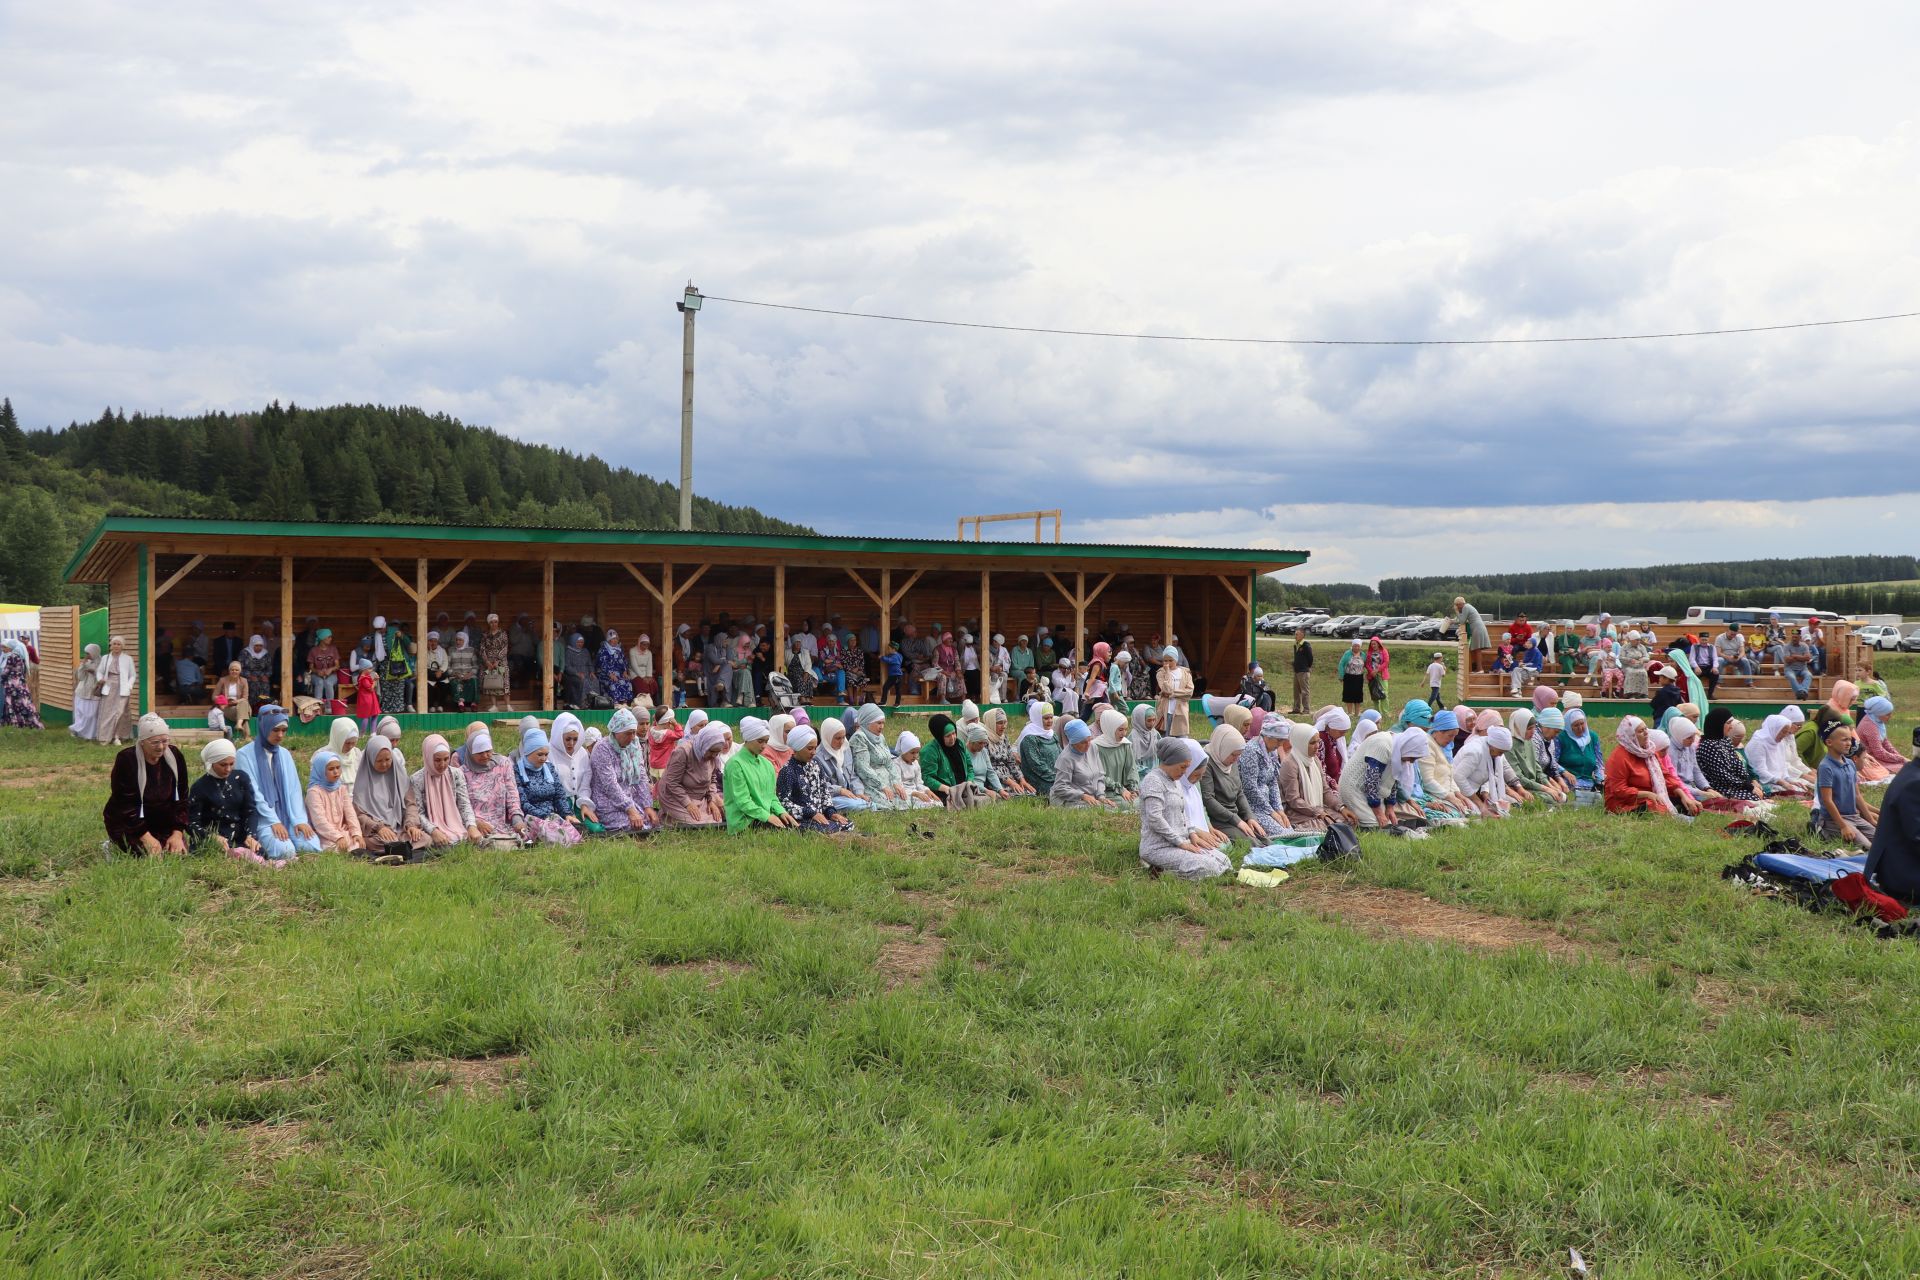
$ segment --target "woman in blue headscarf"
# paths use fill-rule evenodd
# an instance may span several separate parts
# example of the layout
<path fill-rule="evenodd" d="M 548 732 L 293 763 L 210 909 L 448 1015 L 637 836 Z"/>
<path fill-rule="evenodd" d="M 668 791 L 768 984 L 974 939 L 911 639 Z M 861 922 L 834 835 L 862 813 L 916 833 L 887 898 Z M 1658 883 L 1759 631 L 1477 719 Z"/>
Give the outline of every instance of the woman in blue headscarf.
<path fill-rule="evenodd" d="M 551 744 L 546 733 L 537 727 L 525 732 L 511 760 L 523 815 L 535 839 L 542 842 L 564 845 L 578 844 L 584 838 L 580 822 L 566 785 L 551 761 Z"/>
<path fill-rule="evenodd" d="M 256 714 L 256 738 L 237 756 L 236 767 L 249 778 L 254 790 L 255 814 L 254 834 L 265 857 L 276 861 L 322 849 L 321 841 L 309 821 L 303 789 L 291 754 L 284 746 L 289 717 L 285 709 L 269 703 Z"/>

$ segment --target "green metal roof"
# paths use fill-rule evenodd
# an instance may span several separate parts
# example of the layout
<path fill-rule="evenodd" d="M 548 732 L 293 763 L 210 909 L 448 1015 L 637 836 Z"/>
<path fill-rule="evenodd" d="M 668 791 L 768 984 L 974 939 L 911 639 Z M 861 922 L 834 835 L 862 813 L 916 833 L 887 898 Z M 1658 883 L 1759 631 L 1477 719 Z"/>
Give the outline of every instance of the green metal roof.
<path fill-rule="evenodd" d="M 1021 559 L 1078 558 L 1226 562 L 1264 570 L 1292 567 L 1308 560 L 1307 551 L 1254 548 L 1223 548 L 1146 544 L 1044 543 L 808 535 L 746 534 L 699 530 L 580 529 L 385 523 L 279 522 L 110 515 L 102 519 L 65 567 L 65 578 L 70 580 L 106 535 L 236 535 L 254 537 L 306 537 L 336 539 L 407 538 L 436 541 L 601 546 L 742 548 L 799 551 L 837 550 L 853 554 L 938 554 Z"/>

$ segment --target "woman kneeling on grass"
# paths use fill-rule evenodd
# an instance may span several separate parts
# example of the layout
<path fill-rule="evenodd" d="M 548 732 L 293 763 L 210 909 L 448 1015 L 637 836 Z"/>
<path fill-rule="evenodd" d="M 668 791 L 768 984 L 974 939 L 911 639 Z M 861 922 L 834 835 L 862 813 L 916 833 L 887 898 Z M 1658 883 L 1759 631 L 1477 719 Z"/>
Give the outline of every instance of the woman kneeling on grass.
<path fill-rule="evenodd" d="M 475 823 L 464 773 L 455 763 L 450 745 L 441 734 L 427 736 L 422 745 L 423 765 L 411 775 L 411 809 L 418 814 L 430 844 L 435 847 L 446 847 L 466 840 L 479 841 L 480 833 Z"/>
<path fill-rule="evenodd" d="M 1155 873 L 1168 872 L 1182 879 L 1197 880 L 1224 876 L 1233 870 L 1231 860 L 1209 841 L 1203 841 L 1189 821 L 1186 789 L 1181 780 L 1193 766 L 1186 748 L 1187 739 L 1163 736 L 1155 746 L 1155 766 L 1141 783 L 1139 814 L 1141 822 L 1139 855 L 1142 866 Z"/>
<path fill-rule="evenodd" d="M 553 760 L 554 753 L 548 735 L 537 727 L 524 734 L 511 762 L 522 814 L 531 833 L 541 842 L 563 845 L 579 844 L 583 838 L 583 831 L 567 786 Z M 637 742 L 632 749 L 639 754 L 644 775 L 644 745 Z"/>
<path fill-rule="evenodd" d="M 740 721 L 742 748 L 727 762 L 724 772 L 724 801 L 727 829 L 732 834 L 754 829 L 794 830 L 798 828 L 799 822 L 787 813 L 777 794 L 777 772 L 765 755 L 772 732 L 768 721 L 749 715 Z"/>
<path fill-rule="evenodd" d="M 1669 788 L 1665 773 L 1650 741 L 1644 721 L 1638 716 L 1627 716 L 1616 728 L 1616 747 L 1607 762 L 1604 789 L 1606 810 L 1613 813 L 1650 812 L 1660 814 L 1677 814 L 1678 808 Z M 1683 797 L 1689 805 L 1695 803 L 1688 797 Z"/>
<path fill-rule="evenodd" d="M 185 757 L 172 743 L 166 720 L 152 712 L 142 716 L 133 730 L 135 743 L 117 753 L 110 772 L 109 796 L 102 812 L 108 837 L 118 849 L 137 854 L 186 853 L 189 821 L 189 794 Z"/>
<path fill-rule="evenodd" d="M 1248 750 L 1243 735 L 1231 725 L 1223 725 L 1213 731 L 1204 747 L 1207 760 L 1198 770 L 1198 785 L 1210 826 L 1245 837 L 1253 846 L 1265 846 L 1271 837 L 1279 835 L 1284 829 L 1268 812 L 1256 810 L 1249 801 L 1237 768 L 1242 755 Z"/>
<path fill-rule="evenodd" d="M 351 788 L 344 780 L 345 766 L 339 755 L 331 749 L 320 749 L 310 760 L 306 806 L 310 824 L 318 837 L 324 850 L 352 853 L 365 853 L 367 843 L 352 803 Z"/>
<path fill-rule="evenodd" d="M 629 709 L 621 708 L 609 719 L 609 733 L 592 746 L 589 753 L 587 794 L 603 831 L 611 835 L 644 836 L 657 827 L 646 747 L 637 718 Z M 715 825 L 711 806 L 711 766 L 698 757 L 700 738 L 689 738 L 675 752 L 660 786 L 661 807 L 668 822 L 677 821 L 676 814 L 686 814 L 686 825 Z M 724 747 L 724 735 L 716 732 L 707 747 L 715 753 Z"/>
<path fill-rule="evenodd" d="M 210 846 L 239 860 L 265 866 L 282 867 L 294 862 L 294 855 L 273 861 L 262 854 L 253 830 L 256 820 L 252 782 L 235 768 L 236 750 L 231 742 L 221 737 L 205 744 L 200 753 L 207 772 L 193 784 L 189 794 L 189 828 L 193 845 L 199 850 Z"/>
<path fill-rule="evenodd" d="M 930 719 L 929 730 L 933 740 L 932 745 L 923 755 L 923 771 L 926 786 L 936 794 L 948 809 L 967 809 L 991 803 L 999 797 L 990 792 L 975 778 L 969 753 L 960 742 L 958 727 L 952 719 L 944 715 L 935 715 Z"/>
<path fill-rule="evenodd" d="M 1026 780 L 1020 762 L 1017 747 L 1007 733 L 1008 717 L 1004 709 L 995 707 L 988 710 L 982 719 L 987 731 L 986 753 L 1007 794 L 1011 796 L 1034 796 L 1036 790 Z"/>
<path fill-rule="evenodd" d="M 353 805 L 368 843 L 386 850 L 403 843 L 416 850 L 427 847 L 429 837 L 405 770 L 404 759 L 384 735 L 376 733 L 369 738 L 353 788 Z M 438 744 L 445 750 L 444 738 Z"/>
<path fill-rule="evenodd" d="M 777 776 L 776 793 L 782 806 L 803 832 L 832 835 L 849 834 L 854 829 L 851 819 L 833 807 L 833 794 L 818 762 L 818 737 L 810 726 L 797 726 L 786 732 L 790 757 Z"/>
<path fill-rule="evenodd" d="M 1017 744 L 1022 774 L 1038 794 L 1049 794 L 1056 777 L 1060 745 L 1054 734 L 1055 711 L 1050 703 L 1035 700 L 1029 702 L 1027 708 L 1028 722 L 1021 731 Z"/>
<path fill-rule="evenodd" d="M 1056 807 L 1113 807 L 1105 794 L 1105 778 L 1097 759 L 1092 753 L 1093 733 L 1082 720 L 1073 719 L 1065 722 L 1064 733 L 1067 745 L 1057 756 L 1053 786 L 1049 794 L 1050 804 Z"/>

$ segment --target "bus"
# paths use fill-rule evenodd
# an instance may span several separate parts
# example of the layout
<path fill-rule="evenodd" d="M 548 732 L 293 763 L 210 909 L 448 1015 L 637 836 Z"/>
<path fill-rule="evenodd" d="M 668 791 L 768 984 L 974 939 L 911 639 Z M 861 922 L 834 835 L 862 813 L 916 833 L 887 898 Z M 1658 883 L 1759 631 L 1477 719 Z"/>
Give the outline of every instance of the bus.
<path fill-rule="evenodd" d="M 1696 630 L 1703 626 L 1716 630 L 1724 629 L 1730 622 L 1746 626 L 1766 626 L 1776 613 L 1784 626 L 1797 627 L 1804 625 L 1809 619 L 1817 618 L 1825 625 L 1841 624 L 1843 620 L 1838 614 L 1830 611 L 1790 607 L 1758 608 L 1723 606 L 1691 606 L 1679 625 Z"/>

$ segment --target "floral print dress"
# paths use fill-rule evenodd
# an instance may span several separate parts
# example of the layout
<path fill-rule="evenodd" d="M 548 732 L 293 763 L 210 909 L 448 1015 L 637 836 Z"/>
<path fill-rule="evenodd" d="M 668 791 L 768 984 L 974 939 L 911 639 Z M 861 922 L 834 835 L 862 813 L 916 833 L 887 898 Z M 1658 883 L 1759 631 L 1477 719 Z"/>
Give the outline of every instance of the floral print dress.
<path fill-rule="evenodd" d="M 603 693 L 617 705 L 625 705 L 631 703 L 633 696 L 632 682 L 627 678 L 628 663 L 625 652 L 615 643 L 609 642 L 601 646 L 596 659 L 596 669 Z"/>

